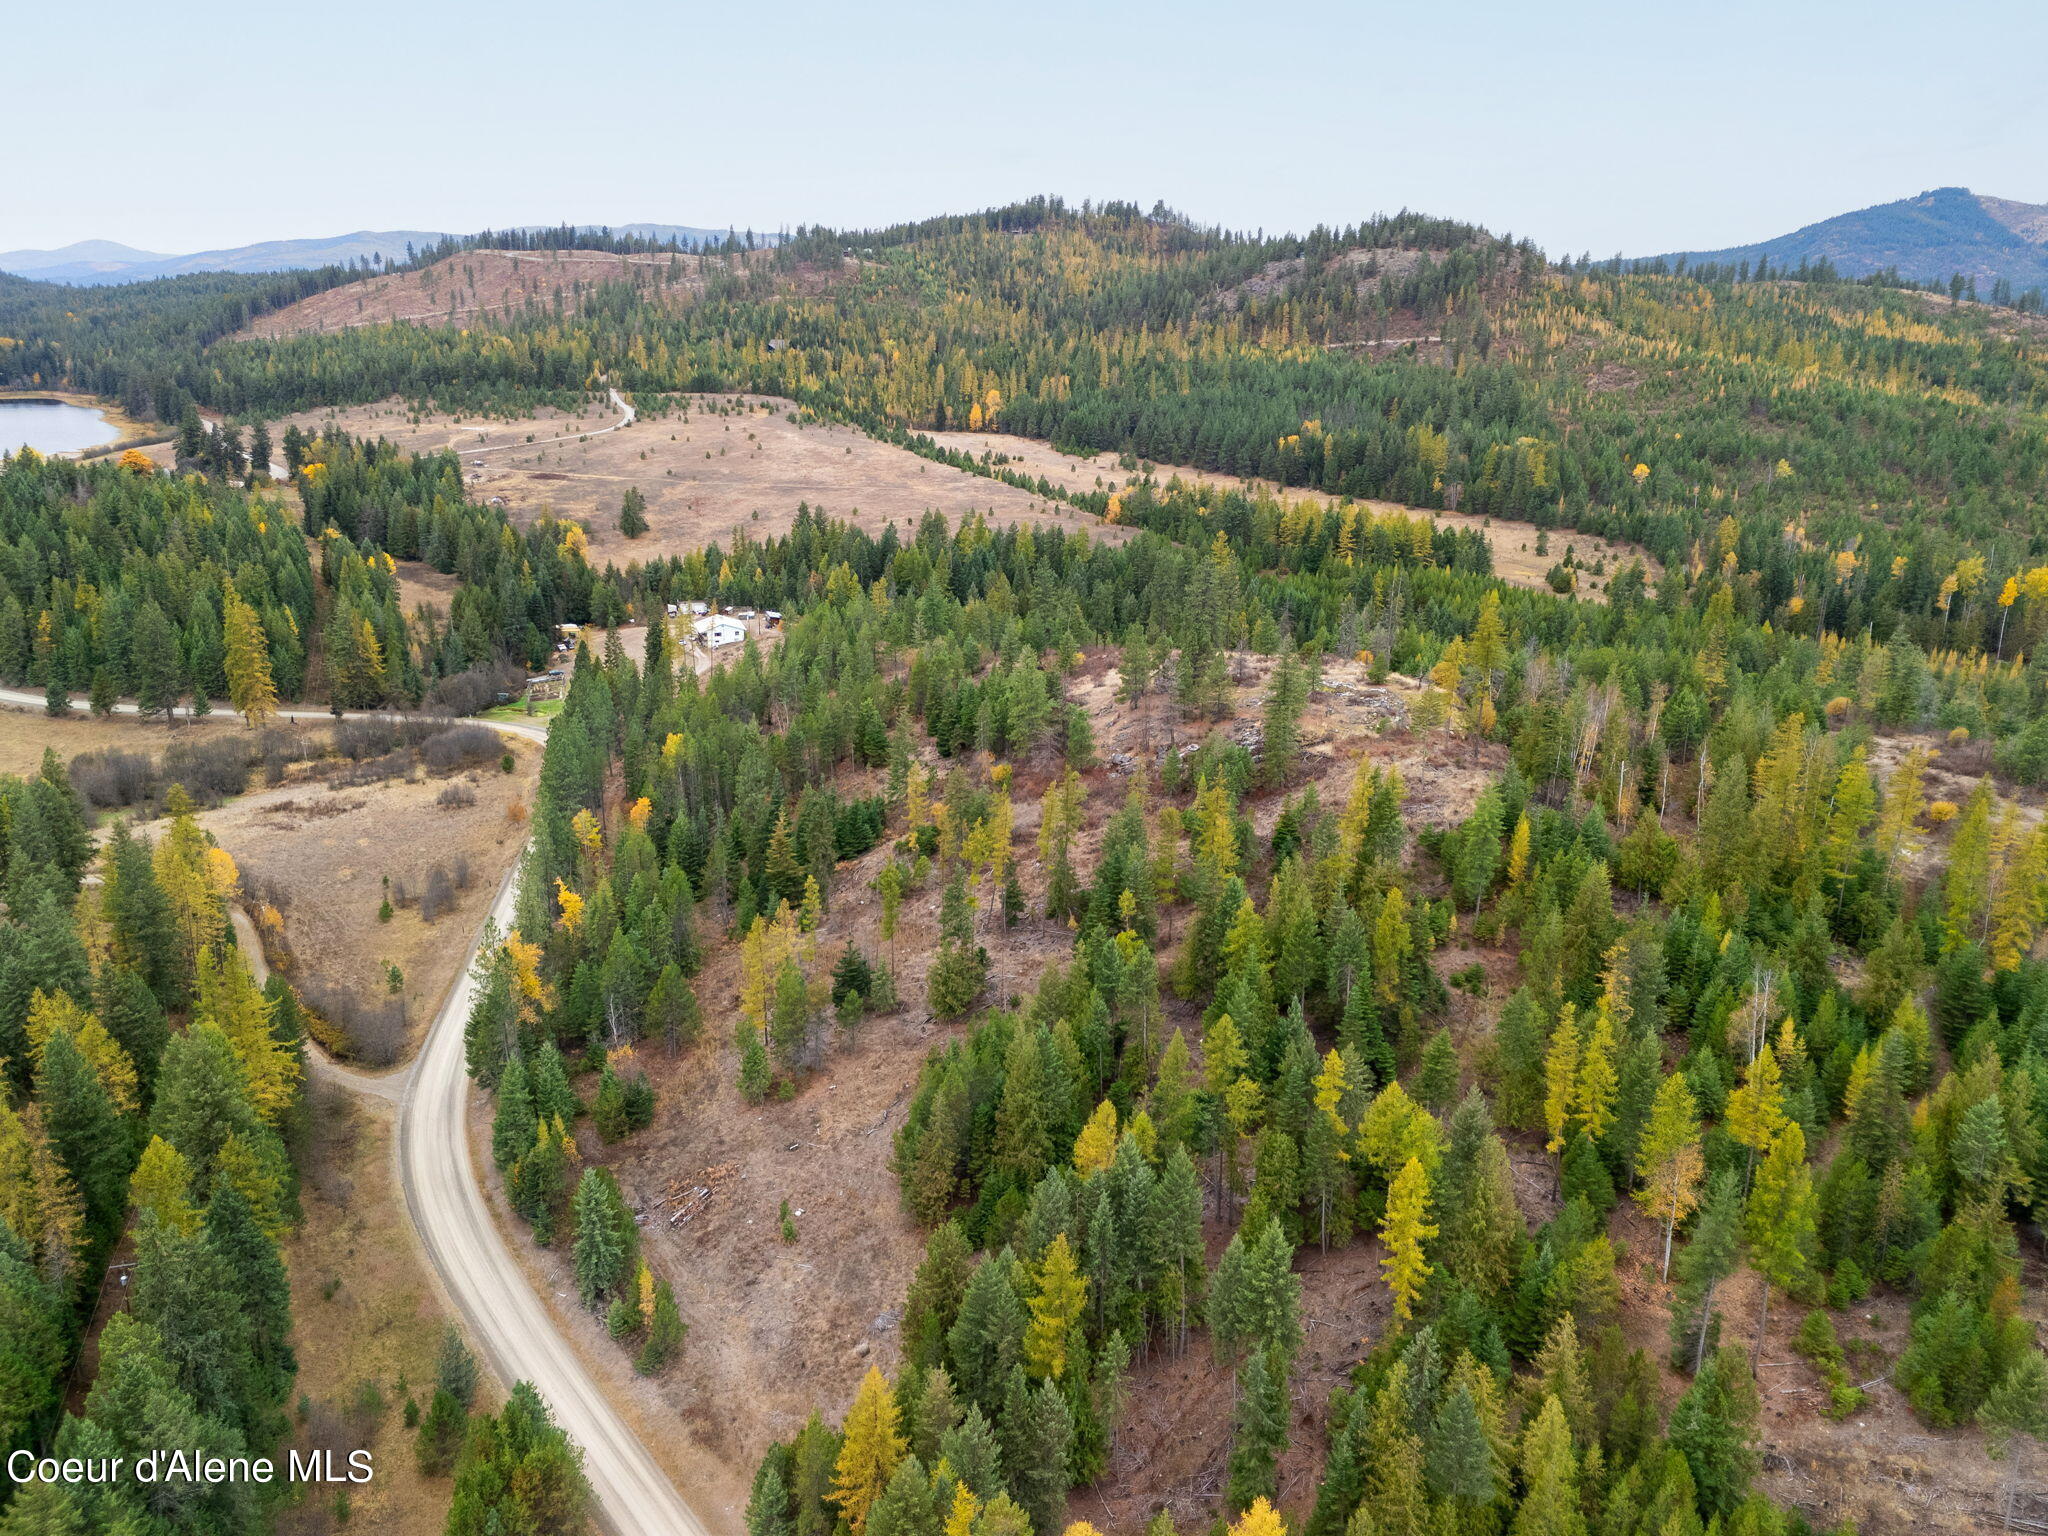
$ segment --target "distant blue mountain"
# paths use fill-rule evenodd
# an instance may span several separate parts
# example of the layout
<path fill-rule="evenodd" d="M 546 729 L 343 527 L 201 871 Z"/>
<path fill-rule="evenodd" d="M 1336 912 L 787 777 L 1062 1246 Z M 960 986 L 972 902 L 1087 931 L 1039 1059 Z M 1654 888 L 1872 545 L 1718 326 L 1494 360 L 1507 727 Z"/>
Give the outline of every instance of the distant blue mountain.
<path fill-rule="evenodd" d="M 397 231 L 361 231 L 336 237 L 273 241 L 175 256 L 140 250 L 113 241 L 86 240 L 54 250 L 22 250 L 0 253 L 0 271 L 41 281 L 82 285 L 119 284 L 201 272 L 255 273 L 321 267 L 381 257 L 390 261 L 404 260 L 408 245 L 421 249 L 448 237 L 438 231 L 401 230 Z M 610 226 L 614 234 L 690 244 L 724 241 L 729 230 L 664 224 L 646 223 Z M 757 240 L 772 244 L 773 236 L 756 236 Z"/>
<path fill-rule="evenodd" d="M 1984 297 L 2001 278 L 2017 293 L 2048 285 L 2048 207 L 1977 195 L 1962 187 L 1932 189 L 1915 197 L 1836 216 L 1773 239 L 1718 250 L 1668 253 L 1661 259 L 1671 262 L 1736 264 L 1767 259 L 1773 268 L 1827 260 L 1846 278 L 1892 269 L 1911 280 L 1944 284 L 1955 273 L 1975 279 Z"/>

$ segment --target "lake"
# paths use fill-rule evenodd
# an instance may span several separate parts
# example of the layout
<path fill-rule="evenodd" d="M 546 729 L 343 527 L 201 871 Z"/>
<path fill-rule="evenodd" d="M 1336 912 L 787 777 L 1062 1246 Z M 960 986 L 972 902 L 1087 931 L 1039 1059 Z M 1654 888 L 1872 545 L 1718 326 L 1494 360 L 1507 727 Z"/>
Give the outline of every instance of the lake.
<path fill-rule="evenodd" d="M 0 400 L 0 452 L 12 452 L 25 444 L 44 454 L 68 453 L 101 446 L 115 440 L 120 434 L 100 409 L 50 400 Z"/>

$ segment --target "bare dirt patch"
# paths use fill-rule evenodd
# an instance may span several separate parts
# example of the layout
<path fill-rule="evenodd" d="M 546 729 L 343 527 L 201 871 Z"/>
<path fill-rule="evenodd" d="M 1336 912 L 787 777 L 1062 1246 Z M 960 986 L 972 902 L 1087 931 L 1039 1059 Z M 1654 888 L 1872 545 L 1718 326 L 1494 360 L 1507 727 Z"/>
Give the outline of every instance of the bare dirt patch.
<path fill-rule="evenodd" d="M 301 1190 L 305 1220 L 283 1250 L 290 1274 L 299 1374 L 295 1389 L 312 1403 L 312 1418 L 294 1423 L 295 1444 L 323 1443 L 326 1433 L 339 1430 L 340 1453 L 362 1446 L 375 1456 L 375 1478 L 350 1489 L 351 1512 L 344 1529 L 402 1536 L 438 1536 L 453 1489 L 451 1480 L 422 1477 L 414 1457 L 413 1436 L 403 1425 L 404 1381 L 423 1412 L 432 1394 L 443 1315 L 437 1292 L 404 1223 L 395 1217 L 401 1202 L 393 1175 L 391 1115 L 315 1078 L 309 1088 L 312 1127 Z M 312 1487 L 302 1504 L 279 1517 L 282 1536 L 321 1536 L 338 1529 L 331 1492 Z M 374 1385 L 384 1409 L 373 1413 L 365 1385 Z"/>
<path fill-rule="evenodd" d="M 1289 792 L 1298 793 L 1312 782 L 1327 812 L 1343 808 L 1361 757 L 1399 771 L 1408 789 L 1403 813 L 1410 827 L 1446 827 L 1464 820 L 1478 796 L 1506 765 L 1505 751 L 1497 744 L 1458 739 L 1443 731 L 1413 731 L 1407 725 L 1407 710 L 1423 690 L 1411 680 L 1393 676 L 1375 685 L 1365 664 L 1349 659 L 1328 659 L 1299 724 L 1302 763 Z M 1230 713 L 1217 720 L 1186 721 L 1167 693 L 1153 692 L 1130 704 L 1118 698 L 1122 678 L 1113 665 L 1089 666 L 1067 683 L 1066 696 L 1086 710 L 1096 733 L 1098 754 L 1114 776 L 1154 762 L 1163 751 L 1195 744 L 1212 732 L 1230 740 L 1256 741 L 1274 658 L 1236 652 L 1230 662 L 1234 690 Z M 1283 807 L 1284 796 L 1269 795 L 1253 799 L 1246 808 L 1261 836 L 1269 834 Z"/>
<path fill-rule="evenodd" d="M 1178 1357 L 1155 1342 L 1149 1355 L 1134 1364 L 1127 1407 L 1105 1475 L 1092 1486 L 1075 1490 L 1069 1501 L 1070 1519 L 1089 1521 L 1102 1531 L 1137 1532 L 1163 1507 L 1182 1531 L 1204 1529 L 1216 1514 L 1225 1485 L 1235 1393 L 1231 1368 L 1216 1361 L 1207 1336 L 1198 1332 Z M 1300 1250 L 1294 1267 L 1302 1282 L 1300 1310 L 1304 1338 L 1290 1381 L 1289 1443 L 1279 1462 L 1276 1500 L 1294 1530 L 1301 1529 L 1313 1507 L 1326 1459 L 1330 1392 L 1347 1385 L 1350 1371 L 1385 1332 L 1392 1311 L 1378 1265 L 1381 1249 L 1376 1242 L 1358 1241 L 1325 1254 L 1311 1244 Z M 1205 1232 L 1212 1267 L 1233 1232 L 1229 1225 L 1210 1219 Z"/>
<path fill-rule="evenodd" d="M 942 432 L 930 434 L 941 446 L 1035 478 L 1042 477 L 1070 492 L 1113 490 L 1149 479 L 1166 487 L 1173 482 L 1327 504 L 1321 494 L 1189 467 L 1144 463 L 1129 468 L 1118 454 L 1107 452 L 1088 457 L 1063 454 L 1048 444 L 1008 434 L 983 432 Z M 1495 575 L 1508 583 L 1532 589 L 1547 589 L 1547 572 L 1570 548 L 1582 570 L 1579 593 L 1588 596 L 1600 596 L 1613 574 L 1633 559 L 1641 559 L 1653 579 L 1659 570 L 1655 561 L 1640 547 L 1568 529 L 1545 531 L 1530 523 L 1375 501 L 1359 503 L 1381 513 L 1394 512 L 1484 534 L 1493 552 Z M 1540 539 L 1549 552 L 1537 552 Z"/>
<path fill-rule="evenodd" d="M 453 450 L 463 455 L 468 494 L 477 502 L 502 504 L 514 522 L 523 525 L 546 513 L 587 523 L 592 565 L 642 563 L 686 554 L 742 531 L 760 538 L 788 531 L 802 502 L 875 533 L 892 521 L 907 535 L 926 511 L 937 510 L 955 524 L 977 512 L 994 522 L 1088 530 L 1096 537 L 1122 541 L 1131 532 L 1012 486 L 934 462 L 843 425 L 799 419 L 795 403 L 775 397 L 693 395 L 638 402 L 644 414 L 625 430 L 584 437 L 619 420 L 607 401 L 572 414 L 547 409 L 511 422 L 430 413 L 416 422 L 409 407 L 392 402 L 294 417 L 303 429 L 316 433 L 333 424 L 359 436 L 384 436 L 412 451 Z M 631 541 L 616 529 L 621 502 L 630 487 L 646 496 L 649 532 Z"/>
<path fill-rule="evenodd" d="M 301 988 L 336 988 L 370 1006 L 390 1003 L 385 967 L 396 963 L 404 976 L 404 1049 L 414 1046 L 463 964 L 466 947 L 524 843 L 528 809 L 541 755 L 537 744 L 506 738 L 516 769 L 508 776 L 495 765 L 446 777 L 428 775 L 336 789 L 327 782 L 337 763 L 313 763 L 276 788 L 260 790 L 201 816 L 201 822 L 235 858 L 272 963 Z M 433 921 L 425 921 L 419 901 L 437 869 L 449 877 L 451 905 Z M 442 805 L 441 796 L 451 785 L 474 796 L 473 804 Z M 389 877 L 395 912 L 388 923 L 377 920 Z M 277 922 L 261 910 L 266 902 L 276 906 Z M 467 886 L 458 879 L 458 865 L 467 862 Z"/>

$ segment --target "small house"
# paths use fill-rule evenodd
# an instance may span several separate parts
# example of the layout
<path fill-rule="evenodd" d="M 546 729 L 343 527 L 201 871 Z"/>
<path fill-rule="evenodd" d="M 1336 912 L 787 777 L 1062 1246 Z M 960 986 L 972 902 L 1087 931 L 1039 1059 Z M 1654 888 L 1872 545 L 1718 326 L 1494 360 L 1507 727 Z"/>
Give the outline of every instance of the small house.
<path fill-rule="evenodd" d="M 693 630 L 696 641 L 707 648 L 716 649 L 743 643 L 746 633 L 744 626 L 734 620 L 721 616 L 708 616 L 694 621 Z"/>

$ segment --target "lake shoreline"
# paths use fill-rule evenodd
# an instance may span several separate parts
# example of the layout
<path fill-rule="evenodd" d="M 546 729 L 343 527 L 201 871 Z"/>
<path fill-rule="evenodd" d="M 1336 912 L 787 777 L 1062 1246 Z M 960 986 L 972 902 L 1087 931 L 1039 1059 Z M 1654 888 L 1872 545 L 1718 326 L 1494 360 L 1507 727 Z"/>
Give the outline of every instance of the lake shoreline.
<path fill-rule="evenodd" d="M 166 440 L 171 430 L 159 424 L 139 421 L 131 417 L 115 402 L 83 392 L 46 388 L 0 388 L 0 407 L 11 405 L 45 405 L 66 406 L 98 412 L 109 435 L 101 442 L 51 451 L 49 456 L 84 460 Z M 24 444 L 0 444 L 0 453 L 13 453 Z"/>

